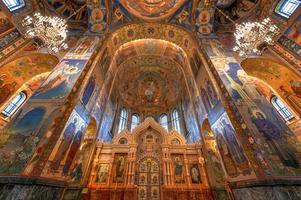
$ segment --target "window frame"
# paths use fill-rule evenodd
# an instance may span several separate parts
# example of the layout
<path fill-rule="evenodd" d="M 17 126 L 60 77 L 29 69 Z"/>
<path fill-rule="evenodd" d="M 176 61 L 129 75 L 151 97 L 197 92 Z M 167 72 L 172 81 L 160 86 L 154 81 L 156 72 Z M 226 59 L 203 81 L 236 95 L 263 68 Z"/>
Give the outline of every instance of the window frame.
<path fill-rule="evenodd" d="M 10 100 L 10 101 L 6 103 L 2 111 L 1 110 L 1 115 L 5 117 L 5 118 L 9 118 L 13 116 L 22 106 L 26 100 L 27 99 L 27 95 L 25 91 L 21 91 L 11 99 Z"/>
<path fill-rule="evenodd" d="M 121 110 L 119 117 L 119 121 L 118 126 L 117 133 L 119 133 L 127 127 L 128 113 L 127 109 L 123 107 Z"/>
<path fill-rule="evenodd" d="M 133 131 L 140 123 L 140 118 L 139 114 L 135 113 L 133 115 L 132 113 L 131 122 L 131 131 Z M 133 122 L 133 118 L 135 118 L 136 116 L 137 122 Z"/>
<path fill-rule="evenodd" d="M 168 122 L 168 115 L 165 113 L 164 113 L 160 115 L 159 120 L 159 124 L 168 132 L 169 131 Z M 164 117 L 165 119 L 166 117 L 166 121 L 162 121 Z"/>
<path fill-rule="evenodd" d="M 174 129 L 180 133 L 181 133 L 180 117 L 179 112 L 177 109 L 174 109 L 172 112 L 172 125 L 173 129 Z"/>
<path fill-rule="evenodd" d="M 289 122 L 296 118 L 295 117 L 290 108 L 286 105 L 285 104 L 280 98 L 275 95 L 273 95 L 270 100 L 270 101 L 272 105 L 277 111 L 283 119 L 287 122 Z"/>
<path fill-rule="evenodd" d="M 3 3 L 7 8 L 10 12 L 14 12 L 24 7 L 25 7 L 26 3 L 25 5 L 25 0 L 2 0 Z M 15 2 L 12 2 L 13 1 Z"/>
<path fill-rule="evenodd" d="M 301 2 L 300 0 L 280 0 L 275 9 L 275 13 L 286 19 L 289 19 L 298 8 L 300 6 Z M 288 9 L 286 12 L 285 9 Z M 289 6 L 290 3 L 290 8 Z M 292 6 L 295 5 L 297 6 Z M 289 11 L 291 12 L 288 12 Z"/>

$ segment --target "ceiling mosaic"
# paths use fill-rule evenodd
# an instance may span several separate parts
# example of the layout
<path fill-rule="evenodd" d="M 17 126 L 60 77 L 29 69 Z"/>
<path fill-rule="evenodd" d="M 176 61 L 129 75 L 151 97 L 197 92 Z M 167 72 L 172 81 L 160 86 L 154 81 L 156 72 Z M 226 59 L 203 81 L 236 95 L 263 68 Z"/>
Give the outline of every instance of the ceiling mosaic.
<path fill-rule="evenodd" d="M 86 1 L 84 0 L 68 0 L 64 1 L 60 0 L 44 0 L 46 3 L 47 4 L 54 9 L 57 13 L 58 14 L 65 17 L 69 17 L 71 15 L 82 6 L 84 5 Z M 82 20 L 86 15 L 86 9 L 83 9 L 80 11 L 71 18 L 73 20 Z"/>
<path fill-rule="evenodd" d="M 184 2 L 184 0 L 120 0 L 121 4 L 132 14 L 139 18 L 141 18 L 147 20 L 159 20 L 167 17 L 173 14 Z"/>
<path fill-rule="evenodd" d="M 261 1 L 257 0 L 219 0 L 217 3 L 217 7 L 218 7 L 228 16 L 233 20 L 239 20 L 243 18 L 248 18 L 248 17 L 255 9 L 259 4 L 257 4 Z M 222 25 L 229 24 L 233 25 L 224 15 L 219 12 L 215 12 L 215 19 L 218 25 Z"/>
<path fill-rule="evenodd" d="M 138 24 L 131 24 L 122 27 L 113 32 L 110 37 L 108 42 L 109 42 L 108 46 L 112 47 L 112 51 L 116 51 L 118 48 L 126 43 L 141 39 L 158 39 L 167 41 L 176 45 L 179 51 L 183 51 L 184 50 L 186 54 L 190 54 L 194 48 L 198 45 L 198 42 L 194 40 L 191 36 L 189 32 L 185 31 L 185 30 L 172 25 L 167 24 L 153 23 L 140 23 Z"/>
<path fill-rule="evenodd" d="M 143 39 L 139 40 L 134 40 L 136 41 L 126 43 L 120 47 L 117 53 L 115 58 L 116 60 L 116 64 L 119 65 L 129 58 L 134 56 L 141 55 L 152 55 L 163 56 L 167 57 L 175 62 L 179 63 L 181 66 L 185 66 L 185 52 L 184 52 L 179 48 L 175 45 L 163 40 L 149 39 Z"/>
<path fill-rule="evenodd" d="M 191 0 L 96 0 L 92 1 L 80 0 L 43 0 L 44 4 L 48 7 L 51 14 L 54 10 L 57 15 L 67 18 L 76 13 L 70 20 L 68 24 L 72 33 L 76 34 L 76 30 L 81 32 L 88 29 L 92 34 L 101 34 L 107 31 L 113 31 L 126 25 L 127 26 L 132 23 L 149 22 L 157 22 L 164 23 L 165 26 L 170 25 L 175 25 L 184 29 L 189 32 L 196 32 L 201 36 L 207 36 L 213 34 L 216 30 L 229 31 L 233 31 L 233 24 L 224 15 L 216 10 L 219 9 L 233 20 L 248 20 L 251 15 L 259 12 L 269 0 L 219 0 L 215 1 Z M 83 5 L 88 5 L 84 8 L 77 12 Z M 166 31 L 166 28 L 161 29 Z"/>
<path fill-rule="evenodd" d="M 179 65 L 166 57 L 150 55 L 141 55 L 139 56 L 133 57 L 125 61 L 120 67 L 115 84 L 118 95 L 127 106 L 141 113 L 161 113 L 171 108 L 177 104 L 181 98 L 181 94 L 183 94 L 184 80 L 183 74 Z"/>

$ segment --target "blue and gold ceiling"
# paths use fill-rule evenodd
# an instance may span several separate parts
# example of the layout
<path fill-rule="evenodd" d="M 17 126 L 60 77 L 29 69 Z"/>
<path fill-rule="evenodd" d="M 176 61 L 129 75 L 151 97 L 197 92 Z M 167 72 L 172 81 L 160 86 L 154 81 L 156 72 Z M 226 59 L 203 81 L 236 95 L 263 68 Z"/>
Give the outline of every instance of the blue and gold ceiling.
<path fill-rule="evenodd" d="M 51 11 L 55 11 L 56 14 L 65 18 L 72 16 L 69 21 L 69 28 L 74 29 L 88 30 L 94 34 L 100 34 L 111 31 L 122 26 L 130 23 L 151 22 L 167 23 L 182 27 L 191 32 L 196 32 L 202 35 L 209 35 L 215 31 L 220 24 L 222 26 L 231 23 L 222 15 L 216 11 L 216 7 L 224 12 L 231 17 L 231 19 L 236 20 L 246 15 L 257 6 L 258 0 L 220 0 L 216 1 L 210 0 L 43 0 Z M 75 14 L 74 13 L 85 5 L 85 7 Z"/>

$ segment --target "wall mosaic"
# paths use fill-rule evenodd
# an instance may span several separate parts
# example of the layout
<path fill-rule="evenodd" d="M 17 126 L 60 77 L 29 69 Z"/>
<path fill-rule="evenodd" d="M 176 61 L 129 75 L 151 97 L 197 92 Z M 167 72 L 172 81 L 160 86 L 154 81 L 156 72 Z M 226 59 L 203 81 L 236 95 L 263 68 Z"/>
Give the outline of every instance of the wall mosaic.
<path fill-rule="evenodd" d="M 102 1 L 89 2 L 90 4 L 88 7 L 88 17 L 89 15 L 88 23 L 90 24 L 88 24 L 90 32 L 95 33 L 102 33 L 105 31 L 106 27 L 107 15 L 105 2 L 104 0 L 100 0 Z"/>
<path fill-rule="evenodd" d="M 54 101 L 47 99 L 45 104 L 45 99 L 41 98 L 38 100 L 36 97 L 41 93 L 47 93 L 48 90 L 55 89 L 60 86 L 66 89 L 64 94 L 57 90 L 61 97 L 65 97 L 71 90 L 71 84 L 74 84 L 79 75 L 79 71 L 78 68 L 73 66 L 62 69 L 64 66 L 66 59 L 51 73 L 43 84 L 25 104 L 15 117 L 7 129 L 5 129 L 7 137 L 3 137 L 3 142 L 1 146 L 4 154 L 10 147 L 10 144 L 15 143 L 21 144 L 18 149 L 14 148 L 15 150 L 11 156 L 6 156 L 7 162 L 5 162 L 5 166 L 2 173 L 11 174 L 24 172 L 25 174 L 40 175 L 46 161 L 54 146 L 55 140 L 59 132 L 55 131 L 61 122 L 61 118 L 63 114 L 62 110 L 64 109 L 58 101 L 63 99 L 55 99 Z M 52 62 L 49 63 L 43 59 L 43 54 L 34 54 L 32 58 L 27 56 L 17 59 L 15 65 L 20 69 L 20 73 L 16 69 L 13 74 L 18 77 L 26 78 L 26 76 L 20 76 L 20 74 L 24 73 L 23 67 L 26 67 L 25 73 L 28 73 L 28 76 L 35 75 L 42 67 L 47 68 Z M 80 59 L 90 58 L 86 56 L 91 55 L 95 46 L 89 42 L 89 48 L 83 49 L 90 39 L 85 38 L 79 42 L 79 47 L 74 49 L 66 55 L 70 62 L 81 63 L 85 63 L 88 61 Z M 33 119 L 41 115 L 36 114 L 39 110 L 40 105 L 43 105 L 42 109 L 45 109 L 45 114 L 39 120 L 43 120 L 33 126 L 31 123 Z M 68 162 L 65 168 L 68 172 L 69 170 L 71 162 Z M 66 68 L 69 73 L 66 77 L 64 73 Z M 78 149 L 78 143 L 74 142 L 75 149 Z M 83 114 L 86 112 L 83 108 L 80 112 Z M 32 117 L 26 117 L 34 112 Z M 72 161 L 74 156 L 75 155 L 70 155 Z M 52 61 L 53 57 L 50 56 L 50 61 Z M 49 60 L 49 55 L 45 55 Z M 72 72 L 76 72 L 74 77 Z M 53 97 L 57 97 L 55 92 Z M 18 153 L 17 151 L 22 151 L 22 153 Z M 83 53 L 83 57 L 79 56 Z M 57 108 L 61 106 L 61 110 Z M 81 65 L 81 70 L 84 68 Z M 17 159 L 17 156 L 22 157 Z"/>
<path fill-rule="evenodd" d="M 287 67 L 280 63 L 278 63 L 270 59 L 266 58 L 257 58 L 255 59 L 250 59 L 244 60 L 241 64 L 242 68 L 245 70 L 248 75 L 258 78 L 266 83 L 272 88 L 290 105 L 292 109 L 300 115 L 301 113 L 300 109 L 301 103 L 300 105 L 301 99 L 301 78 L 294 72 Z"/>
<path fill-rule="evenodd" d="M 284 33 L 280 38 L 279 41 L 280 45 L 281 44 L 293 53 L 300 57 L 301 55 L 301 34 L 300 36 L 301 28 L 301 15 L 299 15 L 292 24 Z"/>
<path fill-rule="evenodd" d="M 0 7 L 0 9 L 0 55 L 0 59 L 1 59 L 10 54 L 19 47 L 24 44 L 25 40 L 21 35 L 19 31 L 16 29 L 9 19 L 1 9 Z"/>
<path fill-rule="evenodd" d="M 1 144 L 0 154 L 2 158 L 0 164 L 1 168 L 0 173 L 6 173 L 11 174 L 20 173 L 26 164 L 31 155 L 36 147 L 40 137 L 37 133 L 38 132 L 45 114 L 45 109 L 38 107 L 40 108 L 35 108 L 19 118 L 16 122 L 9 126 L 4 132 L 1 137 Z M 16 148 L 17 145 L 20 148 Z"/>
<path fill-rule="evenodd" d="M 55 146 L 53 151 L 50 156 L 43 173 L 42 176 L 50 177 L 54 177 L 57 179 L 64 179 L 68 176 L 74 181 L 80 181 L 82 177 L 83 173 L 83 168 L 82 163 L 78 160 L 75 164 L 74 159 L 78 151 L 88 125 L 89 120 L 88 113 L 85 112 L 84 107 L 80 104 L 78 104 L 73 111 L 70 116 L 68 121 L 65 126 L 60 137 L 59 142 Z"/>
<path fill-rule="evenodd" d="M 216 57 L 212 56 L 211 59 L 230 95 L 242 116 L 241 122 L 242 124 L 244 119 L 252 131 L 252 135 L 246 126 L 242 128 L 246 131 L 243 135 L 237 134 L 239 138 L 243 136 L 244 141 L 249 141 L 249 144 L 244 143 L 243 145 L 245 149 L 251 146 L 251 152 L 253 157 L 249 157 L 249 159 L 255 159 L 257 163 L 260 163 L 260 166 L 264 172 L 264 175 L 268 176 L 273 174 L 283 176 L 289 175 L 293 176 L 299 173 L 299 161 L 297 160 L 296 147 L 298 150 L 298 141 L 293 141 L 294 135 L 293 134 L 284 123 L 277 112 L 271 107 L 270 103 L 260 96 L 253 87 L 254 87 L 252 82 L 232 57 L 225 57 L 222 51 L 215 49 L 215 51 L 219 52 Z M 281 150 L 277 147 L 281 142 Z M 204 50 L 208 51 L 215 48 L 210 48 Z M 250 155 L 247 149 L 247 155 Z M 263 159 L 268 157 L 270 159 Z"/>
<path fill-rule="evenodd" d="M 24 84 L 32 78 L 46 72 L 50 72 L 58 62 L 58 59 L 54 56 L 47 54 L 32 54 L 28 55 L 22 56 L 13 60 L 6 64 L 1 67 L 0 84 L 0 106 L 5 102 Z"/>

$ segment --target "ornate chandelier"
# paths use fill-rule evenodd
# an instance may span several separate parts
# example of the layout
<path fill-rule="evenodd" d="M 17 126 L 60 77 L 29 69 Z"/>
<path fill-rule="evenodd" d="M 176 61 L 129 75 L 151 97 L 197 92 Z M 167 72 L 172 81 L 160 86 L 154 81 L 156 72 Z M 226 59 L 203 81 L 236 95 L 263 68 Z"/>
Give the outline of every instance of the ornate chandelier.
<path fill-rule="evenodd" d="M 262 52 L 267 45 L 272 45 L 275 43 L 274 38 L 280 33 L 280 29 L 272 22 L 270 18 L 266 18 L 261 22 L 247 22 L 240 24 L 236 24 L 236 30 L 234 34 L 235 36 L 236 42 L 236 46 L 232 49 L 237 52 L 238 52 L 240 56 L 246 56 L 254 54 L 261 55 Z"/>
<path fill-rule="evenodd" d="M 241 24 L 238 24 L 235 22 L 227 15 L 221 10 L 215 6 L 215 9 L 219 12 L 234 24 L 236 29 L 234 35 L 235 35 L 236 45 L 233 49 L 234 51 L 238 52 L 240 56 L 246 56 L 255 54 L 260 55 L 267 45 L 273 45 L 275 42 L 274 38 L 280 33 L 280 29 L 274 24 L 270 18 L 266 18 L 260 22 L 245 22 Z"/>
<path fill-rule="evenodd" d="M 45 47 L 54 52 L 58 52 L 60 50 L 65 49 L 69 46 L 65 43 L 65 41 L 67 37 L 67 26 L 66 24 L 67 20 L 62 19 L 58 17 L 53 17 L 43 16 L 39 13 L 36 13 L 32 16 L 28 16 L 22 21 L 22 25 L 26 28 L 25 36 L 29 38 L 34 38 L 38 40 L 39 41 L 38 45 L 41 47 Z"/>

